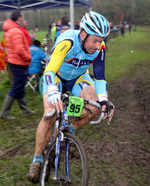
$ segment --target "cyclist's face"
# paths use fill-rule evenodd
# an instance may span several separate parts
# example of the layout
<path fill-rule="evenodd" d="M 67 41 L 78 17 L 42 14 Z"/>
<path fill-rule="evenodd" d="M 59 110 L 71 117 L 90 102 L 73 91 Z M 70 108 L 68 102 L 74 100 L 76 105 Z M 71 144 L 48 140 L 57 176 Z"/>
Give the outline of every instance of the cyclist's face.
<path fill-rule="evenodd" d="M 90 35 L 86 40 L 84 44 L 85 49 L 86 49 L 89 54 L 93 54 L 93 53 L 97 51 L 95 50 L 99 50 L 101 45 L 101 42 L 106 38 L 102 38 L 98 36 L 94 36 Z"/>

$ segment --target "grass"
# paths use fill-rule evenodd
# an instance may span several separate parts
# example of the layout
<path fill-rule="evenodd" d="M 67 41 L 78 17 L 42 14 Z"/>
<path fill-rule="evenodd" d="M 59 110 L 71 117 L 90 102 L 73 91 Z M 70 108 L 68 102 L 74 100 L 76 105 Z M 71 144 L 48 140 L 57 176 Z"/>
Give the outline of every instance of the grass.
<path fill-rule="evenodd" d="M 46 38 L 46 36 L 48 32 L 46 31 L 39 31 L 35 33 L 36 35 L 35 39 L 42 41 L 40 42 L 42 43 L 44 38 L 45 40 Z M 4 32 L 2 30 L 0 33 L 0 42 L 3 38 L 3 36 Z M 29 31 L 29 33 L 30 33 L 30 32 Z"/>
<path fill-rule="evenodd" d="M 43 109 L 42 96 L 39 94 L 33 93 L 31 89 L 27 88 L 26 91 L 26 98 L 29 108 L 36 111 L 35 115 L 28 117 L 23 117 L 16 101 L 14 103 L 11 110 L 11 114 L 17 117 L 17 119 L 13 121 L 4 120 L 0 119 L 0 185 L 7 186 L 33 185 L 26 180 L 26 174 L 33 157 L 34 151 L 34 140 L 36 129 L 41 118 L 43 113 Z M 106 55 L 106 77 L 108 81 L 109 85 L 123 74 L 129 74 L 131 77 L 135 70 L 134 65 L 140 62 L 144 61 L 144 63 L 149 62 L 150 56 L 150 41 L 149 32 L 147 32 L 150 28 L 146 28 L 146 32 L 132 32 L 130 35 L 126 33 L 124 38 L 120 37 L 109 40 L 107 44 L 108 49 Z M 94 179 L 96 185 L 100 185 L 100 180 L 105 182 L 101 185 L 105 185 L 107 179 L 107 185 L 113 185 L 115 179 L 119 179 L 123 181 L 129 185 L 146 185 L 143 178 L 135 171 L 139 169 L 144 172 L 144 167 L 136 165 L 132 168 L 130 165 L 122 164 L 122 168 L 117 162 L 110 162 L 106 160 L 104 161 L 97 159 L 96 154 L 95 155 L 95 161 L 89 161 L 89 166 L 93 171 L 90 172 L 90 176 Z M 88 125 L 78 131 L 81 138 L 84 138 L 85 141 L 90 140 L 91 143 L 97 142 L 101 141 L 102 143 L 105 136 L 112 145 L 117 139 L 114 135 L 113 137 L 113 132 L 119 124 L 118 123 L 109 130 L 107 125 L 95 126 L 95 127 Z M 2 108 L 2 104 L 6 93 L 9 91 L 10 87 L 6 70 L 4 73 L 0 73 L 0 108 Z M 36 34 L 37 39 L 41 40 L 45 37 L 46 33 L 40 31 Z M 122 169 L 123 170 L 129 171 L 128 177 L 121 174 Z M 140 144 L 146 146 L 148 145 L 141 141 Z M 145 31 L 145 29 L 141 27 L 141 31 Z M 141 136 L 134 137 L 141 139 Z M 132 172 L 132 176 L 130 176 L 130 172 Z"/>
<path fill-rule="evenodd" d="M 107 81 L 111 83 L 114 80 L 124 73 L 132 73 L 132 67 L 133 67 L 135 63 L 144 61 L 148 61 L 148 60 L 150 56 L 150 42 L 149 31 L 148 33 L 138 32 L 132 32 L 131 34 L 127 33 L 126 33 L 124 38 L 120 37 L 115 38 L 108 41 L 108 49 L 106 57 L 106 75 Z"/>
<path fill-rule="evenodd" d="M 48 32 L 46 31 L 38 31 L 36 34 L 35 40 L 36 39 L 40 41 L 41 41 L 42 44 L 44 38 L 45 40 L 46 38 L 46 36 Z"/>

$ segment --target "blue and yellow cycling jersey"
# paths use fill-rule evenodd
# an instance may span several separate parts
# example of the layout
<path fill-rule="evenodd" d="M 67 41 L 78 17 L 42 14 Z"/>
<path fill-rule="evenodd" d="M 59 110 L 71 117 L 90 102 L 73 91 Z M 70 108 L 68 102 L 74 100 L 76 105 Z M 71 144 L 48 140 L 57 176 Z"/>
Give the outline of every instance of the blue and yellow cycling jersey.
<path fill-rule="evenodd" d="M 95 86 L 97 94 L 100 95 L 107 97 L 107 84 L 105 80 L 105 45 L 102 41 L 101 46 L 99 52 L 98 49 L 95 53 L 91 54 L 88 54 L 83 51 L 80 36 L 80 31 L 76 30 L 72 30 L 70 29 L 61 34 L 57 39 L 51 53 L 49 62 L 45 70 L 45 75 L 50 73 L 50 77 L 48 80 L 48 85 L 55 84 L 55 74 L 57 74 L 63 79 L 67 81 L 73 80 L 76 79 L 83 74 L 86 73 L 91 63 L 92 65 L 93 63 L 93 69 L 95 80 Z"/>

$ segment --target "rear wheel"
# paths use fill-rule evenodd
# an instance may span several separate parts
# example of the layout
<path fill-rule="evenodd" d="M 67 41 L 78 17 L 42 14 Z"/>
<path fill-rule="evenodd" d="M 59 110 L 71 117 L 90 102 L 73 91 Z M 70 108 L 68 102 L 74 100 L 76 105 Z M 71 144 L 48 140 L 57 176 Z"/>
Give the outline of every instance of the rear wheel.
<path fill-rule="evenodd" d="M 44 160 L 41 172 L 41 176 L 40 180 L 41 186 L 45 186 L 50 185 L 52 186 L 57 185 L 61 185 L 82 186 L 87 186 L 88 184 L 88 168 L 87 157 L 83 146 L 80 140 L 73 134 L 69 133 L 65 133 L 64 136 L 64 140 L 60 142 L 60 152 L 59 163 L 58 167 L 57 180 L 53 180 L 55 173 L 55 157 L 56 141 L 55 141 L 51 144 L 47 150 L 47 153 Z M 69 179 L 67 179 L 66 173 L 66 161 L 65 148 L 65 144 L 69 141 L 68 160 L 68 164 L 69 170 L 67 170 L 68 173 L 69 171 Z"/>

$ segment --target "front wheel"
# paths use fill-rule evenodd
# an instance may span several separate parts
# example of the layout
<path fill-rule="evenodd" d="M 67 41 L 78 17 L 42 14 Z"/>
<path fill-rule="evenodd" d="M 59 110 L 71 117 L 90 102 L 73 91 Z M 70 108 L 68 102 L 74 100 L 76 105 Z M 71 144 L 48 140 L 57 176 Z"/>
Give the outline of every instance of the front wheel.
<path fill-rule="evenodd" d="M 56 141 L 55 141 L 51 144 L 47 150 L 43 164 L 41 172 L 40 182 L 41 186 L 48 186 L 61 185 L 82 186 L 87 186 L 88 184 L 88 166 L 86 153 L 82 144 L 80 140 L 74 134 L 68 133 L 64 133 L 64 140 L 60 142 L 60 153 L 58 166 L 57 177 L 56 179 L 55 174 L 55 157 Z M 67 154 L 65 149 L 68 149 Z M 70 145 L 67 147 L 66 143 Z"/>

